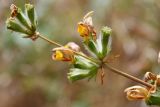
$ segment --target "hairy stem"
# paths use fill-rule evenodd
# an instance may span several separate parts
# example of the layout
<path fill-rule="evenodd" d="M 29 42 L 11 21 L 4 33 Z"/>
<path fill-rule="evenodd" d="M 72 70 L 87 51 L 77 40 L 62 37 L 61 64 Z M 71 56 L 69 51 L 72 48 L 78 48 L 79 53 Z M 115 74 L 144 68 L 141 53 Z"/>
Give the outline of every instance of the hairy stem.
<path fill-rule="evenodd" d="M 117 74 L 125 77 L 129 79 L 139 83 L 148 87 L 151 88 L 154 86 L 146 82 L 131 75 L 121 71 L 113 67 L 112 67 L 109 65 L 105 63 L 106 67 L 112 71 L 112 72 L 117 73 Z"/>

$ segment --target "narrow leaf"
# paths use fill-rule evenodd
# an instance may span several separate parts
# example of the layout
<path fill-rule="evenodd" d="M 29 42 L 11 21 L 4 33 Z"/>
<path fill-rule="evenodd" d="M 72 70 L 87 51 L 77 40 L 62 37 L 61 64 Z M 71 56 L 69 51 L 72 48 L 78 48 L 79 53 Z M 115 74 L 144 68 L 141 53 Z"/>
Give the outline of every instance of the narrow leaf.
<path fill-rule="evenodd" d="M 33 29 L 36 29 L 37 23 L 37 19 L 35 11 L 34 6 L 30 4 L 25 4 L 25 8 L 29 19 L 32 25 Z"/>

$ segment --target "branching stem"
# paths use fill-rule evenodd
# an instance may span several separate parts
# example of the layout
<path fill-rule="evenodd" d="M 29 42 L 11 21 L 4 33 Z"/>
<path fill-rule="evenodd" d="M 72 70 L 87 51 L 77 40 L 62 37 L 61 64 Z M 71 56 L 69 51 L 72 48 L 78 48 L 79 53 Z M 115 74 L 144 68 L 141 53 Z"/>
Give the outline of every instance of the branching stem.
<path fill-rule="evenodd" d="M 140 83 L 146 86 L 152 88 L 150 87 L 154 87 L 152 85 L 146 82 L 142 81 L 142 80 L 135 77 L 126 73 L 119 70 L 113 67 L 112 67 L 106 63 L 105 62 L 106 67 L 111 70 L 111 71 L 116 73 L 122 76 L 132 80 L 136 82 Z M 60 44 L 47 38 L 39 33 L 37 33 L 37 36 L 42 39 L 50 43 L 59 47 L 60 47 L 64 46 Z M 96 63 L 100 63 L 98 60 L 91 58 L 78 52 L 72 50 L 75 54 L 79 55 L 91 61 Z"/>

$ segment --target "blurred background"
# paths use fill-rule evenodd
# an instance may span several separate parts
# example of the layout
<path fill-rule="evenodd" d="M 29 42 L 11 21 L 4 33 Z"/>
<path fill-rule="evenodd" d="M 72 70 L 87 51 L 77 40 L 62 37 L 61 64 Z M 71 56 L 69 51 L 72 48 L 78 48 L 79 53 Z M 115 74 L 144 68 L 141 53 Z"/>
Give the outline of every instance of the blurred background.
<path fill-rule="evenodd" d="M 92 10 L 94 11 L 93 21 L 97 32 L 104 26 L 110 26 L 113 30 L 113 34 L 112 55 L 121 55 L 115 62 L 110 64 L 116 68 L 135 76 L 141 79 L 143 79 L 145 72 L 149 71 L 157 73 L 160 71 L 160 67 L 157 62 L 158 51 L 160 50 L 160 0 L 25 0 L 0 0 L 0 107 L 146 107 L 145 103 L 140 101 L 128 101 L 123 91 L 126 88 L 133 85 L 137 85 L 137 83 L 113 73 L 107 69 L 105 75 L 105 83 L 101 86 L 100 81 L 92 79 L 91 81 L 84 80 L 73 83 L 70 83 L 67 79 L 67 73 L 69 68 L 69 64 L 62 62 L 56 62 L 51 59 L 51 50 L 55 47 L 39 39 L 34 42 L 29 39 L 23 39 L 21 35 L 7 30 L 5 24 L 5 20 L 10 14 L 9 6 L 14 3 L 22 9 L 26 1 L 35 4 L 38 17 L 39 26 L 38 27 L 39 31 L 47 37 L 57 41 L 60 43 L 65 44 L 70 41 L 74 41 L 84 49 L 82 45 L 82 39 L 77 32 L 77 24 L 83 17 L 86 13 Z"/>

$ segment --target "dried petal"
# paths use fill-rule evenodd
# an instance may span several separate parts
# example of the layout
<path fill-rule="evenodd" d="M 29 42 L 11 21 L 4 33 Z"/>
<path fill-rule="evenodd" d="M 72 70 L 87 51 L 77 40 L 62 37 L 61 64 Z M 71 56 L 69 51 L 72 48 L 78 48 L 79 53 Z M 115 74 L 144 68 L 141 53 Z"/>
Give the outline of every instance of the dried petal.
<path fill-rule="evenodd" d="M 154 82 L 157 78 L 156 75 L 150 72 L 146 72 L 146 75 L 145 73 L 144 78 L 145 82 L 152 81 Z"/>
<path fill-rule="evenodd" d="M 126 91 L 123 91 L 127 94 L 127 98 L 130 100 L 133 100 L 144 99 L 148 98 L 149 91 L 145 88 L 140 86 L 134 86 L 130 87 L 124 90 Z"/>

